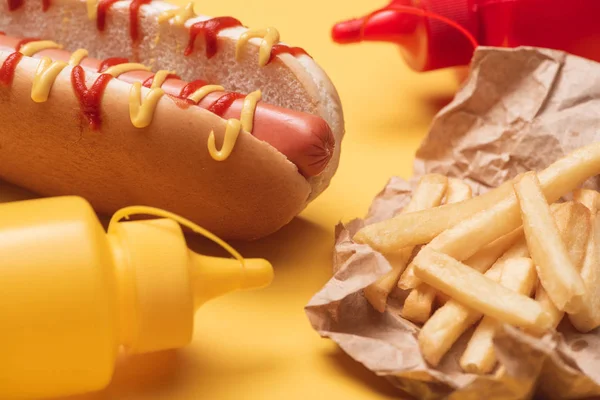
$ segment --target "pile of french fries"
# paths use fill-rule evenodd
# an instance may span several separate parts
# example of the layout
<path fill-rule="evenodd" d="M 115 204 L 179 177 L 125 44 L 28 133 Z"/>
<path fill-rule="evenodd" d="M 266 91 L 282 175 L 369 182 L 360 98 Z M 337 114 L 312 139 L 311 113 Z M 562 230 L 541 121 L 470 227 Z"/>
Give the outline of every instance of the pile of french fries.
<path fill-rule="evenodd" d="M 600 326 L 600 192 L 577 188 L 588 178 L 600 172 L 600 143 L 580 149 L 538 173 L 528 172 L 481 196 L 473 197 L 471 187 L 462 181 L 435 174 L 425 175 L 419 182 L 407 207 L 392 219 L 366 226 L 355 235 L 354 241 L 369 245 L 386 256 L 394 269 L 364 290 L 364 295 L 376 310 L 384 313 L 390 293 L 403 293 L 404 302 L 401 313 L 404 318 L 422 326 L 417 336 L 423 357 L 431 366 L 437 366 L 462 335 L 474 327 L 469 342 L 458 363 L 465 372 L 479 374 L 493 373 L 497 364 L 493 342 L 496 331 L 501 324 L 510 324 L 532 335 L 540 336 L 557 328 L 565 316 L 579 332 L 588 332 Z M 571 192 L 574 200 L 557 203 L 558 199 Z M 393 291 L 396 286 L 404 291 Z"/>

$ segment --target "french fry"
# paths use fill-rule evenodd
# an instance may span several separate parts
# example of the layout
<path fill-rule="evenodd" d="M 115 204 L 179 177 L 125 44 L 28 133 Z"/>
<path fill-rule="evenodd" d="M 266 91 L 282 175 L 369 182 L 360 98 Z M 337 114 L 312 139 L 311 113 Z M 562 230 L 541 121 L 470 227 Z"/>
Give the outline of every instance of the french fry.
<path fill-rule="evenodd" d="M 392 252 L 402 247 L 428 243 L 443 232 L 459 224 L 467 224 L 469 218 L 484 210 L 489 210 L 481 224 L 495 234 L 487 234 L 470 244 L 473 254 L 488 243 L 515 229 L 521 224 L 517 199 L 508 187 L 513 182 L 507 182 L 499 187 L 482 195 L 460 203 L 445 205 L 432 210 L 400 215 L 388 220 L 368 226 L 359 231 L 354 237 L 357 242 L 366 244 L 383 253 Z M 600 141 L 577 150 L 554 163 L 538 174 L 545 197 L 549 203 L 553 203 L 563 195 L 575 189 L 588 178 L 600 173 Z M 451 242 L 448 238 L 444 238 L 446 246 L 453 247 L 452 241 L 461 241 L 463 237 L 454 237 Z M 501 228 L 495 226 L 500 224 Z"/>
<path fill-rule="evenodd" d="M 551 206 L 552 214 L 562 239 L 566 246 L 570 259 L 577 270 L 580 272 L 588 246 L 591 228 L 590 212 L 584 205 L 578 202 L 573 201 L 568 203 L 555 204 Z M 535 298 L 549 314 L 552 320 L 552 327 L 557 328 L 565 313 L 556 307 L 541 284 L 539 284 L 536 291 Z"/>
<path fill-rule="evenodd" d="M 521 243 L 519 247 L 511 257 L 524 256 L 528 256 L 527 246 L 523 234 L 523 230 L 519 227 L 513 231 L 495 240 L 481 249 L 475 254 L 467 259 L 465 263 L 477 271 L 483 273 L 495 263 L 498 258 L 514 244 L 518 241 Z M 398 287 L 405 290 L 418 286 L 422 282 L 414 275 L 414 266 L 410 263 L 398 281 Z"/>
<path fill-rule="evenodd" d="M 386 258 L 393 268 L 393 269 L 374 283 L 366 287 L 363 292 L 365 297 L 376 310 L 382 313 L 385 311 L 387 304 L 387 300 L 389 295 L 397 284 L 398 278 L 408 263 L 412 252 L 412 247 L 411 249 L 407 249 L 395 254 L 386 255 Z"/>
<path fill-rule="evenodd" d="M 419 278 L 431 286 L 445 293 L 454 299 L 483 314 L 494 318 L 506 323 L 538 332 L 543 332 L 550 328 L 550 317 L 535 300 L 507 289 L 491 279 L 475 271 L 459 261 L 445 254 L 430 249 L 419 253 L 415 258 L 415 272 Z"/>
<path fill-rule="evenodd" d="M 550 324 L 552 328 L 556 328 L 559 325 L 565 314 L 565 312 L 558 309 L 542 286 L 540 282 L 538 282 L 535 295 L 535 299 L 549 315 L 551 322 Z"/>
<path fill-rule="evenodd" d="M 374 308 L 380 312 L 384 312 L 386 307 L 388 297 L 390 293 L 396 285 L 399 277 L 406 267 L 413 250 L 413 246 L 408 246 L 396 254 L 387 255 L 388 260 L 392 265 L 393 269 L 377 281 L 364 289 L 364 295 Z M 402 212 L 413 212 L 431 208 L 440 205 L 448 187 L 448 178 L 438 174 L 429 174 L 422 177 L 414 191 L 411 199 L 409 203 Z"/>
<path fill-rule="evenodd" d="M 454 300 L 449 300 L 445 305 L 439 308 L 423 326 L 420 331 L 418 337 L 419 346 L 424 359 L 432 366 L 437 366 L 445 355 L 464 332 L 481 319 L 482 314 L 469 308 Z"/>
<path fill-rule="evenodd" d="M 513 258 L 530 257 L 528 246 L 524 236 L 522 233 L 522 228 L 519 228 L 520 235 L 518 240 L 514 242 L 514 243 L 498 260 L 507 260 Z"/>
<path fill-rule="evenodd" d="M 586 189 L 578 189 L 573 192 L 573 197 L 574 201 L 581 203 L 587 207 L 591 212 L 593 216 L 598 210 L 600 205 L 600 193 L 594 190 Z"/>
<path fill-rule="evenodd" d="M 561 311 L 572 313 L 579 311 L 583 305 L 582 301 L 586 291 L 585 286 L 575 266 L 571 260 L 565 244 L 554 220 L 535 173 L 531 172 L 524 175 L 514 186 L 520 205 L 525 235 L 533 261 L 537 265 L 539 278 L 542 286 L 556 307 Z"/>
<path fill-rule="evenodd" d="M 480 273 L 484 273 L 500 258 L 507 258 L 528 257 L 528 250 L 523 233 L 522 228 L 518 228 L 508 234 L 497 239 L 466 260 L 464 263 Z"/>
<path fill-rule="evenodd" d="M 580 271 L 584 260 L 589 239 L 592 228 L 591 225 L 591 215 L 590 211 L 584 204 L 573 201 L 562 203 L 562 207 L 552 214 L 562 239 L 566 246 L 569 257 L 573 263 L 577 271 Z"/>
<path fill-rule="evenodd" d="M 460 359 L 459 364 L 464 371 L 470 373 L 485 374 L 491 372 L 496 363 L 496 359 L 493 341 L 496 332 L 501 323 L 497 320 L 491 317 L 485 316 L 474 331 L 465 351 Z M 499 283 L 503 286 L 517 293 L 529 296 L 535 285 L 537 278 L 535 266 L 530 258 L 513 258 L 504 263 L 501 274 Z"/>
<path fill-rule="evenodd" d="M 596 214 L 592 219 L 592 231 L 589 240 L 586 253 L 581 270 L 581 275 L 586 286 L 586 293 L 583 299 L 583 307 L 579 312 L 569 315 L 570 321 L 577 330 L 584 333 L 588 332 L 600 326 L 600 249 L 600 215 Z"/>
<path fill-rule="evenodd" d="M 449 300 L 433 314 L 431 318 L 425 323 L 420 332 L 418 338 L 422 354 L 426 361 L 436 367 L 443 357 L 462 334 L 481 318 L 482 314 L 469 308 L 454 300 Z M 485 272 L 485 276 L 495 281 L 499 281 L 503 263 L 513 258 L 528 257 L 529 255 L 526 243 L 521 231 L 517 230 L 508 235 L 516 234 L 517 240 L 500 258 L 496 257 L 499 253 L 496 247 L 506 236 L 495 241 L 465 262 L 476 271 Z"/>
<path fill-rule="evenodd" d="M 461 180 L 456 178 L 448 178 L 448 185 L 445 196 L 444 204 L 452 204 L 461 202 L 472 198 L 472 188 L 468 184 Z"/>
<path fill-rule="evenodd" d="M 500 201 L 511 196 L 511 182 L 507 182 L 493 190 L 460 203 L 443 205 L 434 209 L 412 213 L 398 215 L 391 219 L 364 227 L 354 236 L 354 240 L 359 243 L 364 243 L 383 253 L 393 252 L 402 247 L 427 243 L 442 232 L 482 210 L 492 207 Z"/>
<path fill-rule="evenodd" d="M 398 282 L 398 287 L 404 290 L 414 289 L 421 284 L 421 280 L 416 276 L 414 267 L 413 263 L 410 263 L 401 275 Z M 424 247 L 420 250 L 422 250 L 426 247 Z"/>
<path fill-rule="evenodd" d="M 504 263 L 509 262 L 513 259 L 520 258 L 529 258 L 529 251 L 524 236 L 520 239 L 498 259 L 498 261 L 491 266 L 485 273 L 485 276 L 494 281 L 499 282 L 504 267 Z"/>
<path fill-rule="evenodd" d="M 518 228 L 512 232 L 496 240 L 482 249 L 476 254 L 468 259 L 465 264 L 477 271 L 483 273 L 489 269 L 498 259 L 501 255 L 509 249 L 514 243 L 519 242 L 519 245 L 513 250 L 514 254 L 510 255 L 511 258 L 528 256 L 528 252 L 522 229 Z M 445 304 L 449 298 L 444 294 L 431 289 L 428 285 L 422 283 L 414 289 L 411 292 L 405 301 L 402 314 L 403 317 L 417 323 L 424 323 L 430 316 L 436 296 L 440 304 Z"/>
<path fill-rule="evenodd" d="M 402 311 L 402 316 L 407 319 L 415 323 L 423 323 L 429 319 L 436 296 L 437 291 L 425 284 L 422 284 L 411 291 L 405 300 Z M 445 203 L 450 204 L 457 203 L 468 199 L 472 197 L 472 190 L 469 185 L 458 179 L 454 178 L 448 178 L 448 185 L 445 196 Z"/>
<path fill-rule="evenodd" d="M 412 197 L 408 205 L 404 209 L 401 213 L 412 213 L 418 211 L 426 210 L 440 205 L 448 188 L 449 180 L 447 177 L 439 174 L 427 174 L 422 177 L 413 192 Z"/>
<path fill-rule="evenodd" d="M 507 218 L 499 220 L 495 224 L 491 225 L 489 220 L 494 220 L 497 213 L 501 210 L 507 211 L 513 202 L 510 198 L 499 203 L 501 209 L 499 209 L 495 206 L 489 209 L 481 211 L 470 218 L 445 231 L 420 250 L 434 250 L 448 255 L 460 261 L 466 260 L 486 245 L 503 236 L 509 233 L 520 225 L 520 218 L 518 213 L 507 213 Z M 421 281 L 415 276 L 414 261 L 406 268 L 399 281 L 399 286 L 408 289 L 413 288 L 419 285 Z"/>
<path fill-rule="evenodd" d="M 437 291 L 428 285 L 423 283 L 411 291 L 404 302 L 401 314 L 404 318 L 416 323 L 425 323 L 430 317 L 434 301 L 436 297 Z"/>

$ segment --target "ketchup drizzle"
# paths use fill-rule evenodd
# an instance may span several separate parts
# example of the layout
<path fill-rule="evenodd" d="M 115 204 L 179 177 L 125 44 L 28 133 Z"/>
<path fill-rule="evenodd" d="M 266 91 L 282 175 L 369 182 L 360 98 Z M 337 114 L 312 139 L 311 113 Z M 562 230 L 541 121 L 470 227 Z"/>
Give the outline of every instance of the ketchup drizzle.
<path fill-rule="evenodd" d="M 142 5 L 150 3 L 153 0 L 132 0 L 129 7 L 130 15 L 130 36 L 133 42 L 137 42 L 139 38 L 139 10 Z M 106 24 L 106 16 L 110 7 L 119 0 L 100 0 L 97 7 L 97 29 L 100 31 L 104 31 Z"/>
<path fill-rule="evenodd" d="M 50 5 L 50 0 L 42 0 L 42 8 L 43 12 L 45 12 L 49 9 Z"/>
<path fill-rule="evenodd" d="M 290 54 L 295 57 L 301 55 L 305 55 L 310 56 L 304 49 L 297 47 L 291 47 L 286 45 L 280 44 L 275 44 L 272 48 L 270 57 L 268 63 L 270 63 L 277 56 L 285 53 Z"/>
<path fill-rule="evenodd" d="M 108 58 L 102 61 L 96 72 L 101 73 L 113 66 L 129 62 L 130 61 L 126 58 L 115 57 L 111 58 Z"/>
<path fill-rule="evenodd" d="M 190 95 L 194 93 L 194 92 L 207 84 L 207 82 L 202 80 L 196 80 L 186 84 L 181 91 L 179 95 L 179 97 L 187 99 Z"/>
<path fill-rule="evenodd" d="M 22 58 L 24 56 L 20 52 L 16 51 L 8 56 L 5 60 L 0 68 L 0 84 L 7 86 L 11 86 L 14 76 L 16 67 Z"/>
<path fill-rule="evenodd" d="M 205 21 L 201 21 L 194 24 L 190 27 L 190 33 L 188 45 L 185 50 L 184 55 L 188 56 L 193 52 L 195 41 L 198 35 L 202 34 L 205 38 L 206 50 L 206 57 L 210 59 L 217 53 L 217 36 L 219 32 L 225 29 L 236 27 L 243 26 L 240 21 L 232 17 L 217 17 Z"/>
<path fill-rule="evenodd" d="M 97 7 L 97 18 L 96 22 L 98 31 L 102 31 L 105 29 L 106 19 L 106 15 L 109 8 L 115 3 L 120 0 L 99 0 Z"/>
<path fill-rule="evenodd" d="M 5 60 L 0 68 L 0 84 L 7 86 L 11 85 L 13 81 L 16 68 L 18 64 L 21 60 L 24 55 L 18 51 L 26 44 L 35 41 L 40 40 L 36 38 L 25 38 L 18 42 L 15 48 L 15 52 L 10 54 Z"/>
<path fill-rule="evenodd" d="M 13 11 L 19 8 L 23 5 L 24 0 L 8 0 L 8 7 L 9 11 Z"/>
<path fill-rule="evenodd" d="M 130 4 L 130 37 L 134 43 L 138 41 L 139 37 L 139 31 L 138 27 L 139 21 L 139 9 L 142 5 L 150 3 L 153 0 L 132 0 Z"/>
<path fill-rule="evenodd" d="M 142 83 L 142 86 L 149 88 L 151 88 L 152 84 L 153 84 L 155 75 L 153 75 L 148 78 Z M 178 75 L 174 74 L 168 74 L 165 80 L 174 79 L 181 80 L 181 79 Z"/>
<path fill-rule="evenodd" d="M 209 106 L 207 110 L 221 117 L 224 116 L 223 115 L 232 104 L 235 100 L 240 99 L 246 97 L 242 93 L 231 92 L 225 94 L 220 97 Z"/>
<path fill-rule="evenodd" d="M 80 66 L 75 66 L 72 71 L 71 76 L 71 81 L 75 94 L 79 101 L 83 116 L 87 119 L 89 126 L 92 130 L 98 130 L 101 124 L 101 111 L 100 109 L 102 97 L 105 89 L 112 77 L 111 75 L 105 74 L 100 75 L 93 84 L 91 88 L 87 88 L 85 81 L 85 70 Z"/>

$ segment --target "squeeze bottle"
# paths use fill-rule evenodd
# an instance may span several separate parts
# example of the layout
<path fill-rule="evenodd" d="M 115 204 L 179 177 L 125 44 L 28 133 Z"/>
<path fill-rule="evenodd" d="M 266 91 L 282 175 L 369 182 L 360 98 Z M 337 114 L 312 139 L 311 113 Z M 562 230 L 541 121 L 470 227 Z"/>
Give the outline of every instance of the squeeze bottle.
<path fill-rule="evenodd" d="M 0 399 L 13 399 L 63 396 L 97 390 L 107 386 L 111 378 L 118 350 L 121 346 L 131 353 L 142 353 L 181 347 L 189 343 L 192 337 L 194 312 L 206 301 L 236 289 L 259 288 L 269 284 L 274 276 L 271 265 L 264 259 L 244 259 L 233 249 L 210 233 L 182 218 L 164 211 L 147 207 L 129 207 L 115 214 L 106 233 L 89 203 L 78 197 L 59 197 L 3 204 L 0 210 Z M 224 246 L 236 259 L 210 257 L 197 254 L 187 248 L 184 236 L 178 222 Z M 133 214 L 153 215 L 166 218 L 118 222 Z"/>
<path fill-rule="evenodd" d="M 418 72 L 448 67 L 468 65 L 477 45 L 512 47 L 523 45 L 558 49 L 600 62 L 600 25 L 597 20 L 600 15 L 600 1 L 596 0 L 393 0 L 390 4 L 364 17 L 339 23 L 334 26 L 332 33 L 334 41 L 341 43 L 354 43 L 362 41 L 392 42 L 398 44 L 407 63 Z"/>

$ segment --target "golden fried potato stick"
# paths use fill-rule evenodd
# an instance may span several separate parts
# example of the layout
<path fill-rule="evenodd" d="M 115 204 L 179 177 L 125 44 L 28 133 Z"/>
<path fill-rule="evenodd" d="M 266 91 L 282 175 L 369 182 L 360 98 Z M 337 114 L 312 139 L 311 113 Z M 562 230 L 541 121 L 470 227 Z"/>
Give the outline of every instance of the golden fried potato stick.
<path fill-rule="evenodd" d="M 434 239 L 422 249 L 434 250 L 448 255 L 460 261 L 465 260 L 472 256 L 484 246 L 502 236 L 510 232 L 520 225 L 520 218 L 518 214 L 496 221 L 494 225 L 490 225 L 490 221 L 494 220 L 499 211 L 494 206 L 478 213 L 466 220 L 445 231 Z M 422 282 L 415 276 L 413 261 L 406 269 L 400 278 L 399 282 L 399 286 L 406 289 L 415 288 Z M 505 210 L 513 201 L 509 198 L 499 203 L 501 209 Z M 514 226 L 511 230 L 506 228 Z"/>
<path fill-rule="evenodd" d="M 355 236 L 355 240 L 360 243 L 366 243 L 375 249 L 384 253 L 391 252 L 409 245 L 425 244 L 431 241 L 437 236 L 441 237 L 458 224 L 469 224 L 469 218 L 484 210 L 490 209 L 494 212 L 486 214 L 484 221 L 479 221 L 487 228 L 498 225 L 502 227 L 493 229 L 493 235 L 487 233 L 471 243 L 471 255 L 488 243 L 515 229 L 521 224 L 516 196 L 511 190 L 512 182 L 510 181 L 484 194 L 459 203 L 442 206 L 431 210 L 399 215 L 391 219 L 362 228 Z M 600 141 L 581 148 L 555 162 L 538 175 L 545 197 L 549 203 L 553 203 L 563 195 L 573 190 L 590 177 L 600 173 Z M 453 247 L 455 241 L 461 242 L 462 237 L 444 238 L 445 245 L 449 248 Z M 461 259 L 467 259 L 469 255 Z"/>
<path fill-rule="evenodd" d="M 432 366 L 438 366 L 444 356 L 465 331 L 481 319 L 482 314 L 469 308 L 454 300 L 449 300 L 444 306 L 440 307 L 424 325 L 419 333 L 418 338 L 419 346 L 424 359 Z"/>
<path fill-rule="evenodd" d="M 476 311 L 499 320 L 505 323 L 539 332 L 547 331 L 550 327 L 550 317 L 535 300 L 505 288 L 495 281 L 474 270 L 457 260 L 445 254 L 430 249 L 419 253 L 415 258 L 415 272 L 419 278 L 431 286 L 443 292 L 457 301 L 466 305 Z"/>
<path fill-rule="evenodd" d="M 551 205 L 552 214 L 561 235 L 562 240 L 565 244 L 570 258 L 577 271 L 581 270 L 588 246 L 591 229 L 591 218 L 590 211 L 582 204 L 578 202 L 573 201 L 564 203 Z M 551 316 L 552 320 L 552 325 L 555 329 L 559 324 L 564 316 L 564 312 L 558 309 L 554 304 L 541 284 L 538 285 L 535 298 Z"/>
<path fill-rule="evenodd" d="M 525 235 L 532 258 L 538 269 L 538 275 L 542 286 L 558 310 L 573 313 L 579 311 L 583 305 L 582 301 L 586 291 L 585 285 L 569 255 L 569 253 L 551 213 L 550 208 L 545 198 L 535 172 L 525 173 L 514 186 L 519 201 Z"/>
<path fill-rule="evenodd" d="M 448 178 L 448 185 L 445 196 L 444 204 L 453 204 L 461 202 L 472 198 L 472 189 L 470 185 L 459 179 L 455 178 Z"/>
<path fill-rule="evenodd" d="M 479 272 L 483 272 L 493 264 L 503 252 L 507 250 L 512 244 L 521 239 L 523 240 L 523 246 L 526 246 L 524 239 L 522 228 L 518 227 L 513 231 L 494 240 L 479 250 L 468 258 L 466 264 L 472 266 Z M 411 262 L 398 281 L 398 287 L 405 290 L 415 288 L 421 283 L 414 273 L 414 266 Z M 435 244 L 432 246 L 423 247 L 437 250 Z M 476 266 L 482 265 L 484 269 L 482 270 Z M 460 245 L 467 246 L 464 240 Z"/>
<path fill-rule="evenodd" d="M 496 240 L 483 248 L 477 253 L 464 262 L 468 266 L 481 273 L 484 273 L 502 257 L 502 259 L 525 257 L 529 257 L 529 252 L 522 228 L 517 228 L 516 230 Z M 442 293 L 438 292 L 437 299 L 441 305 L 445 304 L 450 298 Z"/>
<path fill-rule="evenodd" d="M 469 308 L 454 300 L 450 300 L 436 311 L 433 315 L 424 325 L 419 333 L 418 339 L 423 356 L 427 362 L 436 367 L 443 357 L 462 334 L 481 318 L 482 314 Z M 489 245 L 467 261 L 470 267 L 480 272 L 485 272 L 485 276 L 496 281 L 499 280 L 504 263 L 514 258 L 530 256 L 523 235 L 500 258 L 495 261 L 485 258 L 486 249 L 501 239 Z"/>
<path fill-rule="evenodd" d="M 407 248 L 395 254 L 385 255 L 386 258 L 392 267 L 392 270 L 375 282 L 365 288 L 363 292 L 365 297 L 373 307 L 373 308 L 382 313 L 385 311 L 387 304 L 387 300 L 389 295 L 397 284 L 397 281 L 400 275 L 405 268 L 412 254 L 412 248 Z"/>
<path fill-rule="evenodd" d="M 368 244 L 375 249 L 383 253 L 393 252 L 397 249 L 410 245 L 425 244 L 447 229 L 483 210 L 490 208 L 505 198 L 511 196 L 512 183 L 509 181 L 491 191 L 460 203 L 444 205 L 431 210 L 398 215 L 391 219 L 367 226 L 360 230 L 354 237 L 355 242 Z"/>
<path fill-rule="evenodd" d="M 407 319 L 415 323 L 424 323 L 430 317 L 434 301 L 438 292 L 426 284 L 422 284 L 411 291 L 405 300 L 402 310 L 402 316 Z M 461 180 L 454 178 L 449 178 L 445 198 L 445 203 L 450 204 L 457 203 L 468 199 L 472 197 L 472 190 L 470 186 Z"/>
<path fill-rule="evenodd" d="M 580 271 L 585 257 L 588 243 L 592 228 L 592 224 L 591 219 L 592 215 L 589 209 L 582 203 L 572 201 L 564 203 L 563 207 L 553 214 L 555 220 L 563 241 L 566 245 L 569 256 L 577 271 Z"/>
<path fill-rule="evenodd" d="M 587 207 L 591 212 L 593 216 L 598 210 L 600 206 L 600 193 L 597 191 L 589 189 L 578 189 L 573 192 L 573 197 L 574 201 L 581 203 Z"/>
<path fill-rule="evenodd" d="M 496 358 L 493 339 L 497 330 L 501 323 L 496 319 L 486 316 L 481 321 L 475 330 L 459 362 L 460 366 L 464 371 L 469 373 L 484 374 L 491 372 L 496 364 Z M 503 286 L 518 293 L 529 296 L 531 293 L 537 281 L 537 275 L 535 266 L 530 258 L 515 258 L 507 260 L 503 265 L 499 282 Z"/>
<path fill-rule="evenodd" d="M 559 325 L 565 314 L 565 312 L 558 309 L 554 304 L 548 294 L 541 285 L 542 284 L 538 281 L 535 295 L 535 299 L 542 307 L 546 311 L 550 317 L 551 323 L 551 327 L 555 328 Z"/>
<path fill-rule="evenodd" d="M 495 263 L 498 258 L 514 244 L 517 240 L 521 240 L 526 248 L 522 229 L 519 228 L 514 231 L 496 240 L 482 249 L 468 260 L 464 263 L 482 274 Z M 417 323 L 424 323 L 429 319 L 435 299 L 439 292 L 424 283 L 420 283 L 416 288 L 411 291 L 405 301 L 402 313 L 403 317 Z M 443 298 L 445 295 L 441 292 L 439 295 Z"/>
<path fill-rule="evenodd" d="M 390 293 L 396 285 L 399 277 L 406 267 L 413 250 L 413 246 L 408 246 L 396 254 L 388 255 L 387 258 L 393 269 L 377 281 L 364 289 L 364 294 L 366 298 L 374 308 L 380 312 L 384 312 L 386 307 L 388 297 Z M 419 211 L 435 207 L 440 205 L 447 191 L 448 183 L 448 178 L 442 175 L 436 174 L 429 174 L 422 177 L 417 186 L 413 192 L 412 197 L 409 203 L 402 211 L 404 213 Z"/>
<path fill-rule="evenodd" d="M 421 283 L 418 287 L 412 290 L 407 297 L 404 302 L 401 314 L 402 317 L 416 323 L 423 324 L 429 319 L 436 296 L 437 292 L 435 289 L 424 283 Z"/>
<path fill-rule="evenodd" d="M 592 218 L 592 229 L 587 248 L 587 252 L 584 259 L 580 274 L 586 286 L 587 291 L 583 299 L 583 307 L 579 312 L 569 315 L 569 319 L 575 328 L 579 331 L 585 333 L 590 331 L 600 326 L 600 229 L 600 214 L 595 214 Z"/>

